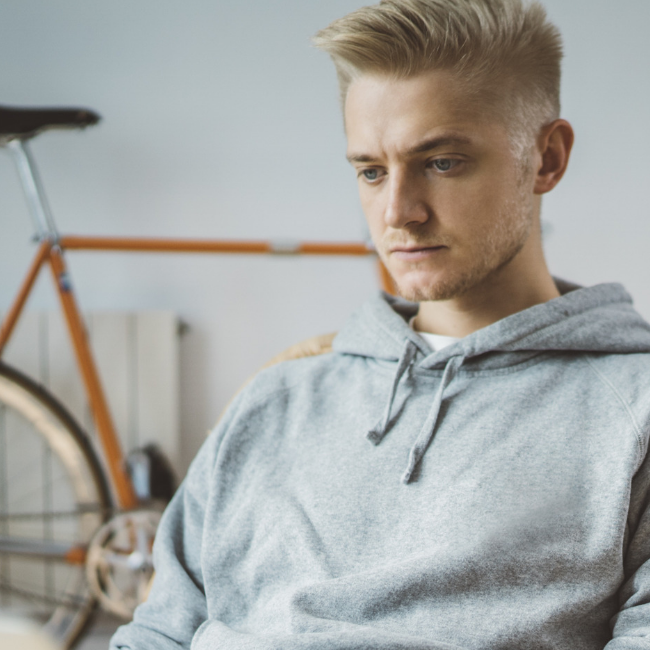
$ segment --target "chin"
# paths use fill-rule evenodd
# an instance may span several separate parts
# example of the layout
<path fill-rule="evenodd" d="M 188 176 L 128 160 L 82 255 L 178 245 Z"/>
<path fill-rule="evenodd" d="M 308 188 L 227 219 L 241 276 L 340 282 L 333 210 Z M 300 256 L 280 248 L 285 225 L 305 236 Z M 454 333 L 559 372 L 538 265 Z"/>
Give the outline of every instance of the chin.
<path fill-rule="evenodd" d="M 417 287 L 409 287 L 405 289 L 398 287 L 398 295 L 406 300 L 413 302 L 440 301 L 450 300 L 463 294 L 445 287 L 434 286 L 425 288 Z"/>
<path fill-rule="evenodd" d="M 435 275 L 438 277 L 401 278 L 392 276 L 399 296 L 411 302 L 444 301 L 460 297 L 479 283 L 482 278 L 477 278 L 474 273 L 466 274 L 451 275 L 440 277 L 440 273 Z"/>

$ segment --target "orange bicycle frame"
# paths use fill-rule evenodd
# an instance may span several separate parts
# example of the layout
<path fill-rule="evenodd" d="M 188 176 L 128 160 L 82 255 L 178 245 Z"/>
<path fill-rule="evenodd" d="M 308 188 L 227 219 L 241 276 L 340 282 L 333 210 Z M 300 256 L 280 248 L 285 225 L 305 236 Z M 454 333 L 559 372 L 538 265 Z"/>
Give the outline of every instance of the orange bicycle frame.
<path fill-rule="evenodd" d="M 125 460 L 87 338 L 85 326 L 75 298 L 63 254 L 65 250 L 121 251 L 174 253 L 289 254 L 360 256 L 376 255 L 374 248 L 364 243 L 309 243 L 141 238 L 126 238 L 59 236 L 29 148 L 24 140 L 16 139 L 7 143 L 13 154 L 30 209 L 40 244 L 37 252 L 17 295 L 0 328 L 0 357 L 13 332 L 41 269 L 46 263 L 50 266 L 79 369 L 97 428 L 98 437 L 107 463 L 108 472 L 120 509 L 134 509 L 139 503 L 126 468 Z M 379 260 L 380 284 L 387 292 L 394 293 L 392 280 Z"/>
<path fill-rule="evenodd" d="M 93 357 L 87 340 L 85 326 L 72 287 L 63 254 L 63 250 L 120 251 L 178 253 L 298 254 L 317 255 L 366 256 L 375 254 L 374 250 L 366 244 L 350 243 L 279 243 L 258 241 L 196 240 L 140 238 L 117 238 L 62 236 L 55 239 L 43 239 L 17 295 L 0 328 L 0 356 L 10 338 L 40 271 L 44 264 L 49 264 L 65 318 L 77 362 L 96 424 L 98 437 L 106 459 L 108 471 L 120 508 L 133 510 L 139 503 L 126 468 L 124 456 L 112 419 Z M 378 261 L 381 285 L 388 292 L 394 291 L 391 279 L 382 264 Z"/>

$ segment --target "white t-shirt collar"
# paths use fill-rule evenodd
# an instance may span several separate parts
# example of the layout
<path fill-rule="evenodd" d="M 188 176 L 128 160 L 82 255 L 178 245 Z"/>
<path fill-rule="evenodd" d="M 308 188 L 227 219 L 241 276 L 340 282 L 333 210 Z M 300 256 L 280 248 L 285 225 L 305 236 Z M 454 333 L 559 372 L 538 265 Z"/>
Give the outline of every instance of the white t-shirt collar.
<path fill-rule="evenodd" d="M 425 341 L 434 352 L 436 352 L 460 340 L 458 337 L 445 336 L 426 332 L 416 331 L 414 325 L 415 317 L 412 317 L 409 322 L 410 327 Z"/>

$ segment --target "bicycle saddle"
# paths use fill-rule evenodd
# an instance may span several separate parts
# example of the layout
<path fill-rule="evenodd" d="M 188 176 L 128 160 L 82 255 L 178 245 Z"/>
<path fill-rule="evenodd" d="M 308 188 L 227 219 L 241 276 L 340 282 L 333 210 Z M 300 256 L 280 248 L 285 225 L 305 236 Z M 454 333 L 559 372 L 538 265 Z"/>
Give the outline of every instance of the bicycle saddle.
<path fill-rule="evenodd" d="M 50 129 L 59 129 L 82 128 L 96 124 L 101 118 L 98 114 L 90 110 L 81 108 L 31 108 L 0 106 L 0 144 L 4 144 L 14 139 L 27 139 L 33 137 L 42 131 Z"/>

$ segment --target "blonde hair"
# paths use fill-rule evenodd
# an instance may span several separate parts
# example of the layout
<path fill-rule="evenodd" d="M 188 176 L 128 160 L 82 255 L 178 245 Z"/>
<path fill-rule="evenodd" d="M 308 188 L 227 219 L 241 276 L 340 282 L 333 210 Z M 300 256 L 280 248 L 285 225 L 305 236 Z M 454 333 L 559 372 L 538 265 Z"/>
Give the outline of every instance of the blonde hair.
<path fill-rule="evenodd" d="M 382 0 L 378 5 L 364 7 L 335 21 L 314 36 L 314 45 L 330 54 L 336 67 L 343 106 L 350 83 L 363 74 L 376 74 L 407 78 L 432 70 L 450 71 L 459 80 L 469 99 L 498 114 L 510 133 L 514 151 L 522 157 L 541 128 L 559 117 L 562 40 L 558 29 L 548 21 L 545 9 L 537 2 L 525 3 L 521 0 Z"/>

